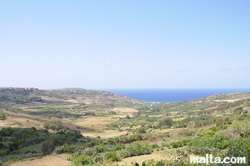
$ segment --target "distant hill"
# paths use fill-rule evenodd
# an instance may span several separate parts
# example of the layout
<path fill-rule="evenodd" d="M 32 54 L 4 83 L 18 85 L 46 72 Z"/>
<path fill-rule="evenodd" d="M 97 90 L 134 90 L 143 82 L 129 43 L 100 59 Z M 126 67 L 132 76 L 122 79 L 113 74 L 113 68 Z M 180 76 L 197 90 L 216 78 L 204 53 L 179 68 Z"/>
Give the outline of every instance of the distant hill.
<path fill-rule="evenodd" d="M 134 104 L 136 103 L 140 103 L 139 101 L 126 97 L 121 96 L 113 93 L 103 91 L 93 90 L 89 90 L 78 88 L 67 88 L 63 89 L 47 90 L 42 90 L 35 88 L 20 88 L 10 87 L 8 88 L 0 88 L 0 102 L 3 102 L 19 104 L 26 104 L 35 102 L 42 103 L 93 103 L 97 104 L 103 103 L 101 104 L 116 103 L 118 104 L 123 103 L 130 103 Z"/>

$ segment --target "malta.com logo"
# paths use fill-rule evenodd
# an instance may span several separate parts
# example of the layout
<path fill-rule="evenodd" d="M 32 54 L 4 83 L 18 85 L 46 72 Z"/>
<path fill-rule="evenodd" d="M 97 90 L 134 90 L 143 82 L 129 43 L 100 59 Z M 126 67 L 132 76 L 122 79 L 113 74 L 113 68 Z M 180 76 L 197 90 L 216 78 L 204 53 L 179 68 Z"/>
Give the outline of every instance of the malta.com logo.
<path fill-rule="evenodd" d="M 206 154 L 206 156 L 205 157 L 191 156 L 190 159 L 190 163 L 195 164 L 246 164 L 247 162 L 247 161 L 246 157 L 225 157 L 223 158 L 219 157 L 215 157 L 211 154 Z"/>

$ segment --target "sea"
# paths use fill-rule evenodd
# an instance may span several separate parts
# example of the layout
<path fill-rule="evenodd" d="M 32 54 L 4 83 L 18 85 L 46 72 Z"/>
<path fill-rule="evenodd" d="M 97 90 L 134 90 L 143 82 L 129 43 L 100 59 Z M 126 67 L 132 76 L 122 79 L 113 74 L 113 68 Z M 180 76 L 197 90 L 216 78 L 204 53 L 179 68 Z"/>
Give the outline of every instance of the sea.
<path fill-rule="evenodd" d="M 104 91 L 106 91 L 118 94 L 118 95 L 125 96 L 138 100 L 142 102 L 163 103 L 173 103 L 186 101 L 191 100 L 193 100 L 206 97 L 213 95 L 220 94 L 226 94 L 240 92 L 250 92 L 250 89 L 107 89 Z"/>

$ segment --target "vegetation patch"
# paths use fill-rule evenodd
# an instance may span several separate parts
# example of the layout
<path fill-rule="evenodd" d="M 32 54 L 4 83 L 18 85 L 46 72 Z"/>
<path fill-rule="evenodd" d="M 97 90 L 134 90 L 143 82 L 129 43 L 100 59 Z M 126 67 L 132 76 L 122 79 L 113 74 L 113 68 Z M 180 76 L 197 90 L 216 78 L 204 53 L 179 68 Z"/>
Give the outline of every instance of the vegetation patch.
<path fill-rule="evenodd" d="M 34 127 L 30 128 L 13 128 L 9 127 L 7 128 L 2 128 L 0 131 L 0 157 L 4 158 L 3 159 L 3 160 L 7 160 L 11 158 L 13 158 L 13 159 L 17 157 L 24 158 L 35 156 L 44 155 L 50 154 L 58 146 L 66 144 L 72 144 L 77 141 L 77 139 L 81 138 L 82 136 L 78 131 L 74 131 L 67 129 L 60 131 L 56 133 L 50 133 L 46 130 L 38 130 Z M 64 146 L 61 151 L 66 152 L 73 152 L 73 147 L 69 146 Z"/>
<path fill-rule="evenodd" d="M 129 157 L 142 155 L 149 154 L 154 150 L 149 145 L 138 142 L 135 142 L 125 148 L 121 153 L 121 156 L 124 158 Z"/>
<path fill-rule="evenodd" d="M 1 113 L 0 114 L 0 120 L 5 120 L 7 118 L 5 114 Z"/>

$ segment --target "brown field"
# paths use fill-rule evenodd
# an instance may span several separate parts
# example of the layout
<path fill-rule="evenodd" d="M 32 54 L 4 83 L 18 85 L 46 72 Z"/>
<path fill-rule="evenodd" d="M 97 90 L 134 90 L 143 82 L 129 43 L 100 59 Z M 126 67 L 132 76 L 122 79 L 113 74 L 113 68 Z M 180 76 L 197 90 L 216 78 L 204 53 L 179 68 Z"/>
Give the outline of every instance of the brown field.
<path fill-rule="evenodd" d="M 19 162 L 11 164 L 11 166 L 69 166 L 70 164 L 70 162 L 66 159 L 70 156 L 67 154 L 63 154 L 61 155 L 52 155 L 43 157 L 39 159 L 37 159 L 26 161 Z"/>
<path fill-rule="evenodd" d="M 126 108 L 119 107 L 118 108 L 114 108 L 114 111 L 118 113 L 125 114 L 123 113 L 128 114 L 138 113 L 138 110 L 137 109 L 125 107 Z"/>
<path fill-rule="evenodd" d="M 13 128 L 17 127 L 19 128 L 34 127 L 38 128 L 42 125 L 41 124 L 40 122 L 31 120 L 32 119 L 21 117 L 23 118 L 13 117 L 7 116 L 9 117 L 5 120 L 4 121 L 0 121 L 0 128 L 5 127 L 15 127 Z"/>
<path fill-rule="evenodd" d="M 90 129 L 91 130 L 85 131 L 81 134 L 84 136 L 87 136 L 91 138 L 95 138 L 99 136 L 99 137 L 104 138 L 108 138 L 116 136 L 118 136 L 126 134 L 126 132 L 120 132 L 116 130 L 106 130 L 106 126 L 118 120 L 118 118 L 114 116 L 111 116 L 107 117 L 90 117 L 83 119 L 76 120 L 74 124 L 78 126 L 83 127 Z"/>
<path fill-rule="evenodd" d="M 116 120 L 111 117 L 87 117 L 89 118 L 80 119 L 76 120 L 74 124 L 77 126 L 89 128 L 98 132 L 99 131 L 103 131 L 105 129 L 106 125 L 111 123 L 115 121 Z"/>
<path fill-rule="evenodd" d="M 127 134 L 127 132 L 125 131 L 120 132 L 116 130 L 106 130 L 102 132 L 92 132 L 82 133 L 83 136 L 87 136 L 91 138 L 95 138 L 99 137 L 103 139 L 112 138 L 110 137 L 115 137 Z"/>
<path fill-rule="evenodd" d="M 155 153 L 147 155 L 145 155 L 130 157 L 123 159 L 119 162 L 115 163 L 118 164 L 120 166 L 124 166 L 122 165 L 129 166 L 133 164 L 131 163 L 139 163 L 137 164 L 141 165 L 143 161 L 146 161 L 154 159 L 156 161 L 165 160 L 169 159 L 169 156 Z"/>

